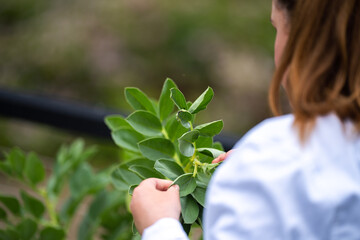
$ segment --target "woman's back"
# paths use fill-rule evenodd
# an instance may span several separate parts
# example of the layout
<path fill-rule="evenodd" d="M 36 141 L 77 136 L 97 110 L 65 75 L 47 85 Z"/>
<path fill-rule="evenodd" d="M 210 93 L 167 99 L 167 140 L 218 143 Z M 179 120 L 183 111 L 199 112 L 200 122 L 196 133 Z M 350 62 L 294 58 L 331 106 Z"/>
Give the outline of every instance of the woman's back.
<path fill-rule="evenodd" d="M 325 239 L 360 239 L 360 138 L 354 126 L 350 122 L 343 124 L 333 113 L 324 117 L 317 118 L 311 134 L 305 143 L 301 143 L 296 130 L 293 126 L 294 118 L 290 115 L 266 120 L 251 131 L 240 141 L 233 153 L 216 172 L 207 194 L 207 210 L 205 214 L 205 239 Z"/>

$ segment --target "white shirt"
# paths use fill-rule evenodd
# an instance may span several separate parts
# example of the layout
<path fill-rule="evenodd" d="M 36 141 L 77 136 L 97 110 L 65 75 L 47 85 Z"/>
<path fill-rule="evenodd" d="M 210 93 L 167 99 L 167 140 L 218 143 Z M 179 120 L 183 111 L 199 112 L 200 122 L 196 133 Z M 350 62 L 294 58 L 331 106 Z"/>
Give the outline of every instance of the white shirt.
<path fill-rule="evenodd" d="M 360 138 L 350 122 L 343 124 L 333 113 L 327 116 L 318 118 L 311 134 L 305 143 L 301 144 L 296 130 L 293 126 L 293 115 L 288 115 L 266 120 L 254 128 L 236 145 L 235 150 L 228 159 L 218 167 L 208 187 L 204 217 L 204 240 L 230 240 L 234 239 L 245 240 L 296 240 L 300 239 L 313 240 L 360 240 Z M 169 240 L 175 239 L 180 240 L 187 239 L 186 235 L 177 221 L 172 219 L 162 219 L 145 230 L 143 240 Z"/>

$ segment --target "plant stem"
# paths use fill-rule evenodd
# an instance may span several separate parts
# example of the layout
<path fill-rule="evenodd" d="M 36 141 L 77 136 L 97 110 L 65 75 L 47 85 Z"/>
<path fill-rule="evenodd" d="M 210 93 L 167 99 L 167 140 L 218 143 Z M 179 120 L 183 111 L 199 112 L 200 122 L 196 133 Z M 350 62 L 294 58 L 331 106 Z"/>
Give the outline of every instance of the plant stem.
<path fill-rule="evenodd" d="M 51 201 L 46 190 L 47 189 L 37 189 L 38 194 L 42 196 L 44 199 L 46 208 L 48 212 L 50 219 L 50 224 L 54 226 L 59 226 L 59 223 L 57 219 L 57 214 L 55 208 L 56 203 Z"/>

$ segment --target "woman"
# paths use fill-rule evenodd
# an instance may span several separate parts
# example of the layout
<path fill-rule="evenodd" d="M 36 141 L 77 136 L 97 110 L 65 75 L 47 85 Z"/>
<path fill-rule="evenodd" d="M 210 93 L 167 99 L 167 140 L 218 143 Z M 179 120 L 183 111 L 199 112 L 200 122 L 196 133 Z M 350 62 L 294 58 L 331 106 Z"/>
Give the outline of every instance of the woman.
<path fill-rule="evenodd" d="M 360 0 L 273 0 L 272 15 L 272 22 L 277 31 L 275 46 L 275 57 L 276 71 L 270 87 L 270 106 L 275 114 L 279 116 L 279 89 L 282 84 L 285 88 L 294 114 L 268 119 L 254 128 L 236 145 L 235 149 L 215 173 L 208 188 L 204 218 L 204 239 L 219 239 L 223 240 L 240 239 L 324 239 L 360 239 Z M 143 239 L 188 239 L 177 220 L 180 214 L 180 207 L 178 187 L 174 186 L 168 189 L 171 182 L 157 179 L 144 180 L 135 190 L 131 206 L 137 228 L 143 235 Z"/>

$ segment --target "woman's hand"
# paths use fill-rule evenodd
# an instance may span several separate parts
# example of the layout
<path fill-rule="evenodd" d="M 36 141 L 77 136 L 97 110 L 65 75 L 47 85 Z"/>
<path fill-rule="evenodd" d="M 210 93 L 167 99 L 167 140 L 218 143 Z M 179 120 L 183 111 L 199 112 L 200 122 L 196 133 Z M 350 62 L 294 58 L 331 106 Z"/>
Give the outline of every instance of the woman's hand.
<path fill-rule="evenodd" d="M 225 160 L 229 155 L 230 154 L 231 154 L 233 150 L 231 150 L 227 152 L 220 155 L 215 159 L 211 162 L 213 163 L 219 163 Z"/>
<path fill-rule="evenodd" d="M 141 182 L 139 186 L 134 189 L 133 194 L 132 201 L 131 199 L 130 209 L 133 215 L 136 227 L 140 234 L 143 234 L 144 229 L 150 226 L 162 218 L 170 217 L 178 220 L 180 216 L 181 209 L 179 193 L 179 186 L 175 185 L 169 187 L 172 183 L 171 181 L 152 178 L 145 180 Z"/>

